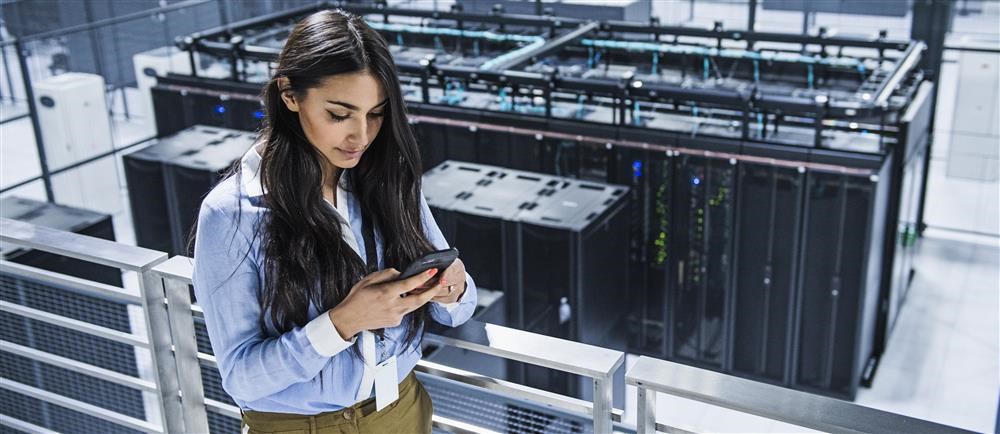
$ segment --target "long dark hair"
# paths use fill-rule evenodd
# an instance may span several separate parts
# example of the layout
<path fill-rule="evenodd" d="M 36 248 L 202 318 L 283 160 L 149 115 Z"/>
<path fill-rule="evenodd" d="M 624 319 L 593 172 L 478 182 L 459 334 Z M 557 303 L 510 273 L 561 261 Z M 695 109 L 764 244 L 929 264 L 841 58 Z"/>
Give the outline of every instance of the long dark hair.
<path fill-rule="evenodd" d="M 434 249 L 424 233 L 420 210 L 421 174 L 420 154 L 409 126 L 395 66 L 384 39 L 359 17 L 340 10 L 326 10 L 311 15 L 295 25 L 280 55 L 273 77 L 264 88 L 265 120 L 260 140 L 265 142 L 260 170 L 263 186 L 267 192 L 264 203 L 270 210 L 262 231 L 265 254 L 265 277 L 260 297 L 262 307 L 261 326 L 268 320 L 280 333 L 307 324 L 310 303 L 323 312 L 339 304 L 363 276 L 376 270 L 374 238 L 376 233 L 381 236 L 385 266 L 401 269 L 414 259 Z M 322 192 L 322 155 L 307 140 L 297 114 L 289 110 L 281 98 L 281 92 L 289 91 L 299 99 L 329 76 L 366 71 L 380 82 L 388 99 L 382 127 L 356 167 L 344 172 L 346 187 L 358 198 L 366 232 L 368 268 L 345 241 L 333 208 L 324 202 Z M 404 349 L 414 343 L 427 315 L 426 306 L 409 315 Z M 289 79 L 290 89 L 279 89 L 278 78 Z"/>

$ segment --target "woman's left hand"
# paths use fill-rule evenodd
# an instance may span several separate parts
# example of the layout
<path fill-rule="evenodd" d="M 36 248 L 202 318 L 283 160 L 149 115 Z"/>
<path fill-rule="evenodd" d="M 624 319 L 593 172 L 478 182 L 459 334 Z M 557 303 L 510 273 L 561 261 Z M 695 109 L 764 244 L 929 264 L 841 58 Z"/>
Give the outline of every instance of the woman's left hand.
<path fill-rule="evenodd" d="M 463 263 L 461 259 L 457 259 L 439 276 L 439 285 L 449 287 L 449 291 L 438 296 L 432 298 L 433 301 L 444 303 L 453 303 L 458 301 L 464 293 L 466 289 L 466 271 Z"/>

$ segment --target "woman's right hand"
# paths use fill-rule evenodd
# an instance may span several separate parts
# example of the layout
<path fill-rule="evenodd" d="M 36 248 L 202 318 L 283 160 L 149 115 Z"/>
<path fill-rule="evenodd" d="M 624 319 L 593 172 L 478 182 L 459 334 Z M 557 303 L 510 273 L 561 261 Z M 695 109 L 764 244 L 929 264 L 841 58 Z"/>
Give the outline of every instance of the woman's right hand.
<path fill-rule="evenodd" d="M 405 315 L 419 308 L 435 297 L 448 292 L 445 286 L 437 285 L 425 291 L 401 297 L 417 288 L 425 287 L 430 279 L 437 275 L 438 269 L 432 269 L 404 280 L 396 280 L 401 273 L 393 267 L 367 275 L 353 286 L 348 296 L 328 312 L 329 317 L 344 340 L 348 340 L 361 331 L 398 326 Z"/>

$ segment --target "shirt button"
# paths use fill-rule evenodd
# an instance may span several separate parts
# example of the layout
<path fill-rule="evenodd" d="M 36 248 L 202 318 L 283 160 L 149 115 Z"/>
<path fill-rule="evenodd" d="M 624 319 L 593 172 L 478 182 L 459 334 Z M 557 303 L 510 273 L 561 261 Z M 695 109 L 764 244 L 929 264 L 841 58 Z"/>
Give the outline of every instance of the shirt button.
<path fill-rule="evenodd" d="M 353 418 L 354 413 L 353 409 L 352 409 L 349 408 L 345 410 L 343 414 L 345 419 L 349 420 Z"/>

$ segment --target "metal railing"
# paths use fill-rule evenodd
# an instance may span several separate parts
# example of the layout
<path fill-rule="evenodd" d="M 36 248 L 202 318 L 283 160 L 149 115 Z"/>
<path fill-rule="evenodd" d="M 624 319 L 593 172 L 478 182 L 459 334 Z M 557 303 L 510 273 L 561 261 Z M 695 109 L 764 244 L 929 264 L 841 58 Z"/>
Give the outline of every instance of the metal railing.
<path fill-rule="evenodd" d="M 0 274 L 42 282 L 74 292 L 142 308 L 146 329 L 143 335 L 127 333 L 9 301 L 0 301 L 0 311 L 151 351 L 152 379 L 138 378 L 17 343 L 2 341 L 0 351 L 157 396 L 159 415 L 154 421 L 138 419 L 86 402 L 6 378 L 0 380 L 0 388 L 143 432 L 208 432 L 210 414 L 239 419 L 241 410 L 232 404 L 205 397 L 202 367 L 217 369 L 216 357 L 198 350 L 196 323 L 203 315 L 199 306 L 191 304 L 189 287 L 193 265 L 191 259 L 158 252 L 0 218 L 0 242 L 35 249 L 138 273 L 139 293 L 6 261 L 0 262 Z M 689 432 L 656 419 L 656 393 L 663 393 L 813 429 L 836 432 L 898 432 L 917 433 L 964 432 L 956 428 L 842 401 L 661 360 L 641 356 L 626 374 L 626 383 L 637 387 L 638 405 L 637 433 Z M 624 353 L 471 320 L 464 325 L 435 334 L 425 336 L 434 343 L 593 378 L 593 400 L 586 401 L 422 360 L 415 371 L 591 420 L 594 433 L 609 433 L 623 426 L 623 411 L 612 408 L 613 375 L 624 363 Z M 435 427 L 454 432 L 485 432 L 482 427 L 434 414 Z M 26 432 L 53 432 L 48 428 L 3 414 L 0 424 Z"/>
<path fill-rule="evenodd" d="M 0 388 L 89 415 L 135 430 L 154 433 L 183 431 L 182 414 L 177 397 L 177 372 L 171 354 L 166 311 L 161 301 L 163 296 L 146 276 L 151 268 L 167 259 L 167 254 L 155 251 L 33 225 L 9 219 L 0 219 L 0 242 L 16 245 L 138 273 L 140 277 L 140 292 L 136 294 L 120 288 L 88 281 L 5 261 L 0 262 L 1 273 L 65 288 L 80 293 L 143 308 L 146 333 L 142 335 L 128 333 L 7 301 L 0 301 L 1 312 L 148 350 L 151 354 L 152 382 L 11 342 L 3 341 L 0 351 L 33 360 L 144 392 L 153 392 L 157 397 L 160 419 L 153 422 L 142 420 L 75 399 L 5 378 L 0 383 Z M 5 416 L 0 422 L 16 429 L 26 429 L 30 423 Z"/>
<path fill-rule="evenodd" d="M 789 389 L 667 361 L 642 356 L 626 373 L 626 383 L 637 388 L 638 398 L 637 433 L 671 432 L 671 428 L 656 421 L 655 414 L 657 392 L 711 404 L 717 406 L 825 432 L 846 433 L 954 433 L 971 432 L 933 422 L 875 409 L 840 400 Z"/>
<path fill-rule="evenodd" d="M 612 408 L 613 375 L 624 362 L 624 353 L 617 351 L 476 321 L 469 321 L 463 325 L 440 334 L 427 333 L 425 339 L 437 343 L 591 378 L 593 382 L 593 400 L 589 402 L 421 360 L 416 369 L 420 372 L 441 377 L 592 418 L 594 433 L 611 433 L 614 422 L 621 421 L 622 412 Z M 193 265 L 189 257 L 175 256 L 153 268 L 150 272 L 163 282 L 171 319 L 177 367 L 187 374 L 180 383 L 186 426 L 207 430 L 206 410 L 239 418 L 239 410 L 231 405 L 204 398 L 200 376 L 190 375 L 200 371 L 200 364 L 217 367 L 214 356 L 198 353 L 193 324 L 194 317 L 201 316 L 200 308 L 191 305 L 188 297 Z M 437 417 L 436 423 L 454 428 L 458 428 Z"/>

